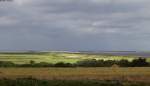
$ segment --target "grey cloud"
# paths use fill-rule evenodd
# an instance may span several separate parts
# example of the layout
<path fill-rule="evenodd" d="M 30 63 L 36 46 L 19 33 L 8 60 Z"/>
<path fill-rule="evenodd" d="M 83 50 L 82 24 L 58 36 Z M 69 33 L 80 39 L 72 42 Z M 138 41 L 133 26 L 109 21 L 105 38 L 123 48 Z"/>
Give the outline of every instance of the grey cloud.
<path fill-rule="evenodd" d="M 150 8 L 149 4 L 150 2 L 146 0 L 87 0 L 30 0 L 20 0 L 22 1 L 15 0 L 15 2 L 9 3 L 0 3 L 0 40 L 2 41 L 0 44 L 0 50 L 31 50 L 29 49 L 38 50 L 148 50 L 150 47 L 146 47 L 150 42 L 148 39 L 150 36 L 149 34 L 150 32 L 149 28 L 150 18 L 148 10 Z"/>

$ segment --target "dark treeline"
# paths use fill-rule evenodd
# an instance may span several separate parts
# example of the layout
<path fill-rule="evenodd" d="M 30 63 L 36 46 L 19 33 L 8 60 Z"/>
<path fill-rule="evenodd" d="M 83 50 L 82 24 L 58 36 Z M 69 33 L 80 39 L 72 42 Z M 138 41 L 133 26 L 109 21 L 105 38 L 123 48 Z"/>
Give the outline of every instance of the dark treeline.
<path fill-rule="evenodd" d="M 5 61 L 0 61 L 0 67 L 111 67 L 115 65 L 115 66 L 122 67 L 150 67 L 150 63 L 145 60 L 147 59 L 143 58 L 137 58 L 139 59 L 135 59 L 130 62 L 131 61 L 126 60 L 122 60 L 118 61 L 114 60 L 97 60 L 93 59 L 89 60 L 78 61 L 77 63 L 73 63 L 75 64 L 61 62 L 53 64 L 44 62 L 36 63 L 36 62 L 31 60 L 29 64 L 14 64 L 13 62 Z"/>
<path fill-rule="evenodd" d="M 77 66 L 86 67 L 111 67 L 115 65 L 115 66 L 124 67 L 150 67 L 150 63 L 147 62 L 145 58 L 137 58 L 139 59 L 135 59 L 130 62 L 131 61 L 125 60 L 118 60 L 120 61 L 112 60 L 105 60 L 107 61 L 101 60 L 94 60 L 96 59 L 90 60 L 86 60 L 77 62 L 76 66 L 77 64 Z"/>
<path fill-rule="evenodd" d="M 3 86 L 150 86 L 150 83 L 146 83 L 134 82 L 124 82 L 117 80 L 101 80 L 103 81 L 97 80 L 39 80 L 31 78 L 19 78 L 14 80 L 6 79 L 0 79 L 0 85 Z"/>

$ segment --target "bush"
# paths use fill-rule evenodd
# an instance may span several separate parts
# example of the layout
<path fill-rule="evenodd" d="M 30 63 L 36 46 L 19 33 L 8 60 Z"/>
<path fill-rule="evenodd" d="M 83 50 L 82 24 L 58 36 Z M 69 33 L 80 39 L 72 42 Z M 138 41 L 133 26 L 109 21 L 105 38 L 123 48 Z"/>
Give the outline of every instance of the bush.
<path fill-rule="evenodd" d="M 7 61 L 0 61 L 0 67 L 12 67 L 16 66 L 13 62 Z"/>
<path fill-rule="evenodd" d="M 69 63 L 60 62 L 55 64 L 54 63 L 54 67 L 73 67 L 73 64 Z"/>
<path fill-rule="evenodd" d="M 131 66 L 134 67 L 145 67 L 149 66 L 149 63 L 145 61 L 147 60 L 144 58 L 138 58 L 140 59 L 135 59 L 131 62 Z"/>

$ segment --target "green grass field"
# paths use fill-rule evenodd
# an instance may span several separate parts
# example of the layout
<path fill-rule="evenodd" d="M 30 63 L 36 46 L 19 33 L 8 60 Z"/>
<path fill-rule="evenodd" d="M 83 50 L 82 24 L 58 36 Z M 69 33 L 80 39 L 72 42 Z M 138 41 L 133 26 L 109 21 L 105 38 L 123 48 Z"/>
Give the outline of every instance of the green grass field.
<path fill-rule="evenodd" d="M 42 62 L 55 63 L 59 62 L 74 63 L 81 60 L 88 59 L 94 59 L 101 60 L 99 59 L 108 60 L 117 60 L 126 59 L 130 61 L 131 61 L 137 57 L 135 56 L 117 56 L 107 55 L 91 54 L 75 53 L 69 53 L 53 52 L 39 52 L 35 53 L 29 52 L 22 52 L 10 53 L 6 52 L 8 53 L 0 53 L 0 61 L 9 61 L 13 62 L 17 64 L 21 64 L 28 63 L 32 60 L 36 62 L 37 63 Z M 150 58 L 149 58 L 146 60 L 150 62 Z"/>

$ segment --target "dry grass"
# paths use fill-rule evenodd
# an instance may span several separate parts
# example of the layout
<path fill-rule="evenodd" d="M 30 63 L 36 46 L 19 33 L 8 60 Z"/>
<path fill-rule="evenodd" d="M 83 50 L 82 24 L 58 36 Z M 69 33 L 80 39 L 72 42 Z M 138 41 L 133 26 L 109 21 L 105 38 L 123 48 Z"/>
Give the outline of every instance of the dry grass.
<path fill-rule="evenodd" d="M 137 81 L 141 81 L 150 82 L 150 68 L 121 68 L 117 67 L 119 68 L 0 68 L 0 78 L 11 78 L 9 79 L 22 78 L 31 77 L 39 79 L 58 79 L 71 80 L 89 79 L 106 80 L 120 80 Z"/>

